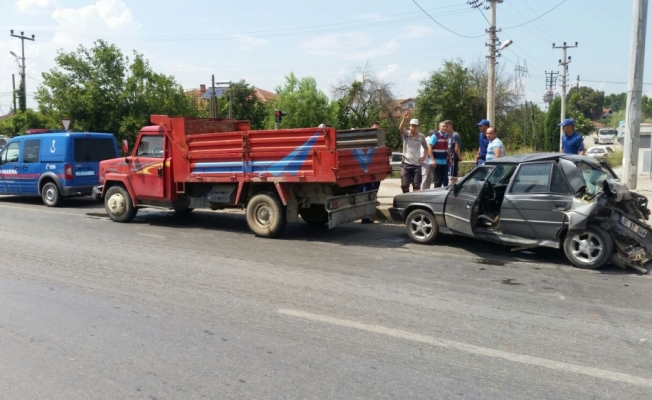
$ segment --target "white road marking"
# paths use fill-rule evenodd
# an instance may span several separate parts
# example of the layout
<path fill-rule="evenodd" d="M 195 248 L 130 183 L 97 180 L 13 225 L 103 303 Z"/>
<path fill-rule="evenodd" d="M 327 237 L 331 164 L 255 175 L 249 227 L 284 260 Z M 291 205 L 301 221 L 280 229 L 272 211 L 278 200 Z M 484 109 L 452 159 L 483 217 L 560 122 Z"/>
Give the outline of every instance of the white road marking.
<path fill-rule="evenodd" d="M 479 356 L 495 358 L 527 365 L 584 375 L 597 378 L 652 388 L 652 379 L 590 367 L 572 364 L 524 355 L 452 341 L 381 326 L 373 325 L 295 310 L 281 309 L 276 312 L 280 314 L 359 330 L 389 336 L 395 338 L 414 341 L 444 348 L 452 349 Z"/>
<path fill-rule="evenodd" d="M 157 238 L 161 239 L 165 239 L 166 237 L 162 235 L 160 235 L 145 233 L 137 232 L 138 235 L 149 237 Z"/>

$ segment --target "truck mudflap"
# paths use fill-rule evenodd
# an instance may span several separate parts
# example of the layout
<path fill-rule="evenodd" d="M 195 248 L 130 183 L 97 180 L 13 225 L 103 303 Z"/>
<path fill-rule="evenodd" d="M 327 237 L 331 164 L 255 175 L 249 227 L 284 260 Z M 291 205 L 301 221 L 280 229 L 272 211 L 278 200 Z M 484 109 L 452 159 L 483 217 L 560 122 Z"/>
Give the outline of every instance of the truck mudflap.
<path fill-rule="evenodd" d="M 328 225 L 331 229 L 341 224 L 350 222 L 364 218 L 370 218 L 375 214 L 378 203 L 377 198 L 378 190 L 374 190 L 348 195 L 335 196 L 327 198 L 325 208 L 328 213 L 329 219 Z"/>

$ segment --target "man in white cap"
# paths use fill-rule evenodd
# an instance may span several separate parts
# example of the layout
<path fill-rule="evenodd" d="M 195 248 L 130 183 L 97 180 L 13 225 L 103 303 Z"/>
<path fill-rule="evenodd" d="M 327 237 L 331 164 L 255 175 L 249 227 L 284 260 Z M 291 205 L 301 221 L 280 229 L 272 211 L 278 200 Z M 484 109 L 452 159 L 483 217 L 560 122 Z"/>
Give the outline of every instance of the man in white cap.
<path fill-rule="evenodd" d="M 421 166 L 427 156 L 430 158 L 433 167 L 435 165 L 432 150 L 427 143 L 424 135 L 418 132 L 419 123 L 418 119 L 410 119 L 409 131 L 404 129 L 406 121 L 411 116 L 411 112 L 408 110 L 404 112 L 399 128 L 403 139 L 403 160 L 401 170 L 401 188 L 404 193 L 409 191 L 410 183 L 414 192 L 420 189 L 422 179 Z M 421 156 L 421 149 L 425 150 L 423 156 Z"/>

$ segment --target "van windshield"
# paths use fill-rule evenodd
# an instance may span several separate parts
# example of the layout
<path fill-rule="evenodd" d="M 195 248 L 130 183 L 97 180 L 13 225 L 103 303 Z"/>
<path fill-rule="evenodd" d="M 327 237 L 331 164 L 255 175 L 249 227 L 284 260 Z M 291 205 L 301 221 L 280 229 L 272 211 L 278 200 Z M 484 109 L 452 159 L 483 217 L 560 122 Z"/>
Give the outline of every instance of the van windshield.
<path fill-rule="evenodd" d="M 74 138 L 74 150 L 75 162 L 97 162 L 109 159 L 116 158 L 117 156 L 113 140 L 109 138 Z"/>

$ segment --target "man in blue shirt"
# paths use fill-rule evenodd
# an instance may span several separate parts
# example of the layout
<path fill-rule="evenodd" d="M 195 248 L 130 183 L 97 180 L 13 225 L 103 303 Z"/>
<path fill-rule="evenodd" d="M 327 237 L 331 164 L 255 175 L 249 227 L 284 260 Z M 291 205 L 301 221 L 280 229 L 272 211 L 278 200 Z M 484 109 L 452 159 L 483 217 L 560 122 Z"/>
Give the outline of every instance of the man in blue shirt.
<path fill-rule="evenodd" d="M 574 120 L 569 118 L 563 121 L 558 125 L 562 127 L 564 134 L 562 138 L 562 145 L 560 150 L 562 153 L 569 154 L 584 155 L 585 151 L 583 141 L 583 137 L 575 131 Z"/>
<path fill-rule="evenodd" d="M 480 128 L 479 139 L 479 146 L 478 151 L 476 157 L 476 165 L 480 165 L 484 164 L 485 160 L 486 160 L 487 148 L 489 141 L 486 136 L 486 130 L 490 127 L 491 123 L 487 119 L 483 119 L 476 125 Z"/>

